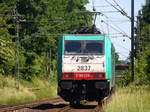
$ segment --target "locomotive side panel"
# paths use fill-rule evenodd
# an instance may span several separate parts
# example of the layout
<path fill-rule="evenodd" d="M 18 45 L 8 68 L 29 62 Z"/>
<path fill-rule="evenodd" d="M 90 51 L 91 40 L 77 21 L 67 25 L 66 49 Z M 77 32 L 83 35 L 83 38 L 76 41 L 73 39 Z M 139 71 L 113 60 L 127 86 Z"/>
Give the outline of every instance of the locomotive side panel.
<path fill-rule="evenodd" d="M 115 85 L 115 51 L 114 47 L 109 38 L 110 37 L 105 36 L 105 50 L 106 64 L 106 72 L 107 76 L 106 74 L 109 84 L 110 90 L 111 92 L 111 90 Z"/>
<path fill-rule="evenodd" d="M 63 37 L 61 37 L 58 43 L 58 53 L 57 55 L 58 57 L 57 56 L 58 60 L 57 68 L 58 68 L 57 72 L 57 76 L 58 82 L 61 80 L 62 68 L 62 62 L 63 50 L 63 46 L 64 40 L 63 42 Z"/>
<path fill-rule="evenodd" d="M 106 71 L 107 77 L 105 78 L 110 79 L 112 78 L 112 63 L 111 65 L 112 61 L 111 50 L 111 42 L 108 37 L 105 36 L 105 50 L 106 64 Z"/>

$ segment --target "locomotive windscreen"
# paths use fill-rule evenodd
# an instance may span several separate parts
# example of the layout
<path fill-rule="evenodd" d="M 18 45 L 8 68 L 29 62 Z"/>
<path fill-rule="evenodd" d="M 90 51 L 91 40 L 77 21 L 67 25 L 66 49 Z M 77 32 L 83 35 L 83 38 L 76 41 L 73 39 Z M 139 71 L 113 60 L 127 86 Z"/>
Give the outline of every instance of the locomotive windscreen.
<path fill-rule="evenodd" d="M 104 48 L 104 46 L 103 41 L 88 40 L 66 40 L 65 43 L 65 54 L 103 54 Z"/>
<path fill-rule="evenodd" d="M 73 54 L 72 53 L 74 54 L 75 53 L 81 53 L 81 42 L 79 41 L 67 41 L 65 44 L 65 53 L 69 54 Z"/>

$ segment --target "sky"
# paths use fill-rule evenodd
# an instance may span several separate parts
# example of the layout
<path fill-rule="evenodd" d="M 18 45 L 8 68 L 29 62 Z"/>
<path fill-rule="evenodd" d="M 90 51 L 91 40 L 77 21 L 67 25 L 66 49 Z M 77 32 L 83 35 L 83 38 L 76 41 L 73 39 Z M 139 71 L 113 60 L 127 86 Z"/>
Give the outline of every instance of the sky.
<path fill-rule="evenodd" d="M 97 12 L 101 12 L 105 15 L 102 16 L 102 15 L 97 16 L 96 23 L 97 29 L 98 27 L 101 31 L 102 32 L 108 35 L 111 39 L 111 40 L 115 47 L 116 51 L 119 55 L 119 59 L 121 60 L 125 60 L 129 57 L 129 53 L 131 50 L 131 42 L 129 38 L 122 35 L 129 35 L 127 36 L 131 37 L 131 23 L 129 19 L 121 14 L 122 13 L 116 12 L 117 10 L 107 3 L 106 0 L 93 0 L 89 0 L 89 4 L 86 5 L 86 7 L 89 11 L 93 11 L 93 6 L 95 7 L 96 11 Z M 129 16 L 131 16 L 131 0 L 115 0 L 128 15 Z M 142 7 L 145 3 L 145 0 L 134 0 L 135 4 L 135 20 L 138 13 L 138 12 Z M 117 6 L 113 0 L 107 0 L 108 1 L 117 7 Z M 102 22 L 103 21 L 105 22 Z"/>

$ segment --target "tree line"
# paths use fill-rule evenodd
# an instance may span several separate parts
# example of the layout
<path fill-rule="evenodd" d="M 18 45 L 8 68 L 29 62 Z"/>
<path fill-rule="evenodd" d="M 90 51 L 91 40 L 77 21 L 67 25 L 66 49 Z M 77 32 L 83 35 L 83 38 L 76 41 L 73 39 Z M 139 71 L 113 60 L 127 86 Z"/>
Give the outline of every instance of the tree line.
<path fill-rule="evenodd" d="M 150 46 L 150 2 L 146 2 L 146 3 L 139 12 L 138 16 L 137 17 L 137 26 L 135 31 L 136 35 L 135 40 L 135 83 L 140 84 L 150 84 L 150 48 L 149 50 Z"/>
<path fill-rule="evenodd" d="M 15 76 L 19 65 L 19 77 L 29 80 L 34 76 L 48 76 L 51 71 L 51 67 L 55 72 L 56 70 L 57 46 L 57 42 L 61 35 L 71 33 L 75 29 L 81 26 L 91 25 L 92 21 L 92 15 L 89 15 L 87 21 L 84 20 L 82 16 L 78 16 L 77 13 L 83 11 L 87 11 L 85 7 L 89 0 L 0 0 L 0 74 L 5 75 L 10 75 Z"/>

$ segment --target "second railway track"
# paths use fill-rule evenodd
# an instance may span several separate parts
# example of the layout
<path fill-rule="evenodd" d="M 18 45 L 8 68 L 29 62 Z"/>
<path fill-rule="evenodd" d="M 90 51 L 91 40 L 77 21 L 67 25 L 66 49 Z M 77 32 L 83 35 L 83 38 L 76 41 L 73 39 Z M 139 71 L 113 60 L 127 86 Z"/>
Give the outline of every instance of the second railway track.
<path fill-rule="evenodd" d="M 45 99 L 37 101 L 23 103 L 17 104 L 5 105 L 1 105 L 0 108 L 0 112 L 6 112 L 10 111 L 17 110 L 28 107 L 30 107 L 42 104 L 51 103 L 55 103 L 62 102 L 64 101 L 60 98 L 55 98 L 51 99 Z"/>

